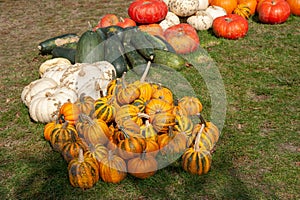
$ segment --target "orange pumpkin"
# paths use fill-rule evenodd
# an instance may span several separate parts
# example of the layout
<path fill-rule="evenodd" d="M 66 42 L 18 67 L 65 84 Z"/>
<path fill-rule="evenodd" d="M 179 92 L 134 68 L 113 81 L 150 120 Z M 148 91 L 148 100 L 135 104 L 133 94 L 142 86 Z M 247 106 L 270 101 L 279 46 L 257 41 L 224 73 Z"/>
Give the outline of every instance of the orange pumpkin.
<path fill-rule="evenodd" d="M 152 35 L 156 35 L 162 38 L 164 38 L 164 34 L 163 34 L 164 32 L 162 28 L 159 24 L 153 23 L 155 24 L 148 24 L 140 25 L 139 28 L 141 31 L 146 32 Z"/>
<path fill-rule="evenodd" d="M 211 5 L 215 6 L 219 6 L 225 9 L 227 13 L 227 14 L 231 14 L 235 8 L 236 8 L 238 3 L 237 4 L 237 0 L 212 0 L 210 4 Z"/>
<path fill-rule="evenodd" d="M 68 121 L 69 124 L 73 124 L 74 125 L 78 119 L 81 112 L 79 107 L 75 104 L 70 102 L 65 102 L 60 108 L 59 113 L 59 117 L 58 117 L 62 123 L 66 121 Z"/>
<path fill-rule="evenodd" d="M 257 0 L 238 0 L 238 5 L 240 4 L 244 4 L 248 6 L 250 10 L 250 14 L 252 15 L 255 14 L 257 5 Z"/>
<path fill-rule="evenodd" d="M 290 7 L 291 11 L 291 13 L 295 15 L 300 16 L 300 0 L 286 0 Z"/>

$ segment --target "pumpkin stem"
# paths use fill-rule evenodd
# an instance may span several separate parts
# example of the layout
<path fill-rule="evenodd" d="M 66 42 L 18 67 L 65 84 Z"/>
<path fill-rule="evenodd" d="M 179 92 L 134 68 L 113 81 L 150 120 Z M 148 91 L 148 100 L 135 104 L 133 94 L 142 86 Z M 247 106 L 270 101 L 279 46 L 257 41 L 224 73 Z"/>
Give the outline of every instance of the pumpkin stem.
<path fill-rule="evenodd" d="M 84 162 L 84 159 L 83 150 L 81 147 L 79 150 L 78 162 L 80 162 L 80 163 Z"/>
<path fill-rule="evenodd" d="M 148 61 L 146 68 L 140 80 L 140 82 L 145 82 L 146 77 L 149 71 L 151 64 L 151 63 L 152 62 Z"/>
<path fill-rule="evenodd" d="M 80 113 L 79 116 L 83 121 L 86 121 L 90 124 L 88 125 L 93 125 L 95 123 L 92 119 L 92 118 L 87 115 L 83 113 Z"/>
<path fill-rule="evenodd" d="M 196 115 L 199 117 L 200 121 L 200 123 L 205 125 L 206 128 L 206 122 L 202 115 L 199 113 Z"/>
<path fill-rule="evenodd" d="M 140 117 L 148 119 L 151 117 L 147 114 L 145 113 L 138 113 L 137 116 Z"/>
<path fill-rule="evenodd" d="M 68 121 L 64 121 L 62 128 L 62 129 L 66 129 L 69 123 Z"/>
<path fill-rule="evenodd" d="M 205 126 L 206 125 L 202 124 L 200 129 L 198 133 L 197 134 L 194 146 L 194 150 L 198 152 L 200 149 L 199 145 L 201 136 L 204 128 Z"/>
<path fill-rule="evenodd" d="M 86 94 L 85 93 L 81 93 L 79 97 L 79 100 L 80 102 L 84 102 L 84 98 Z"/>

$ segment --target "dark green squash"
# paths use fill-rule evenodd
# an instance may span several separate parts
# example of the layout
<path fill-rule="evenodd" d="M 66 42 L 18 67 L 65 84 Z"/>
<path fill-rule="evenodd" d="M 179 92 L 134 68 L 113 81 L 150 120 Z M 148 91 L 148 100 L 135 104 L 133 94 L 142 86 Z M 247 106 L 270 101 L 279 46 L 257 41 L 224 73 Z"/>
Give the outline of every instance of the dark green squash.
<path fill-rule="evenodd" d="M 82 34 L 78 42 L 76 50 L 75 62 L 78 63 L 93 63 L 95 62 L 104 60 L 104 49 L 105 47 L 103 38 L 100 37 L 100 35 L 90 29 Z"/>

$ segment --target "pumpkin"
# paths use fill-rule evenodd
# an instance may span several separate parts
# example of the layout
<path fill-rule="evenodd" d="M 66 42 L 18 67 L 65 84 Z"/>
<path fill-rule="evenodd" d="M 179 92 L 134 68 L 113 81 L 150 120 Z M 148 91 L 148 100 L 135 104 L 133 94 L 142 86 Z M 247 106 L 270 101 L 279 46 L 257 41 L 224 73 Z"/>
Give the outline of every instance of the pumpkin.
<path fill-rule="evenodd" d="M 228 14 L 227 13 L 225 9 L 219 6 L 212 6 L 212 5 L 208 7 L 205 11 L 211 15 L 214 21 L 217 17 L 223 16 Z"/>
<path fill-rule="evenodd" d="M 141 81 L 135 81 L 133 84 L 137 86 L 140 92 L 140 94 L 138 98 L 146 102 L 147 101 L 151 99 L 152 97 L 153 89 L 151 84 L 147 82 Z"/>
<path fill-rule="evenodd" d="M 289 4 L 291 11 L 291 13 L 295 15 L 300 16 L 300 0 L 287 0 L 288 5 Z"/>
<path fill-rule="evenodd" d="M 194 125 L 192 121 L 188 116 L 184 115 L 176 115 L 175 120 L 174 130 L 179 132 L 185 134 L 187 137 L 191 135 L 193 130 Z"/>
<path fill-rule="evenodd" d="M 209 0 L 198 0 L 199 4 L 198 8 L 198 12 L 200 10 L 206 10 L 208 8 L 209 4 Z"/>
<path fill-rule="evenodd" d="M 141 126 L 140 127 L 140 133 L 144 138 L 148 140 L 152 140 L 156 142 L 157 140 L 157 133 L 152 125 L 149 121 L 150 120 L 146 120 L 145 122 L 146 123 Z"/>
<path fill-rule="evenodd" d="M 33 97 L 40 92 L 46 89 L 50 88 L 54 88 L 58 86 L 58 85 L 55 80 L 54 80 L 51 78 L 42 78 L 33 81 L 29 84 L 23 88 L 21 95 L 22 102 L 28 107 L 29 107 Z"/>
<path fill-rule="evenodd" d="M 139 98 L 135 100 L 133 100 L 135 101 L 131 104 L 139 108 L 140 112 L 144 112 L 145 108 L 147 103 L 143 100 Z"/>
<path fill-rule="evenodd" d="M 210 4 L 211 5 L 215 6 L 219 6 L 225 9 L 227 14 L 231 14 L 236 7 L 237 5 L 237 0 L 212 0 Z"/>
<path fill-rule="evenodd" d="M 63 64 L 59 64 L 59 65 L 54 66 L 46 70 L 41 77 L 42 78 L 50 78 L 54 80 L 59 86 L 60 84 L 60 82 L 63 76 L 63 75 L 70 65 Z"/>
<path fill-rule="evenodd" d="M 98 144 L 94 145 L 90 144 L 87 146 L 87 150 L 84 152 L 84 156 L 89 157 L 91 157 L 97 160 L 98 163 L 100 163 L 103 158 L 107 156 L 108 152 L 108 150 L 105 146 L 101 144 Z"/>
<path fill-rule="evenodd" d="M 143 124 L 143 119 L 145 118 L 149 118 L 149 116 L 147 114 L 143 113 L 140 112 L 139 108 L 135 106 L 130 104 L 126 104 L 126 105 L 121 106 L 119 110 L 116 113 L 115 121 L 116 123 L 121 125 L 123 122 L 129 119 L 130 119 L 137 123 L 139 126 Z"/>
<path fill-rule="evenodd" d="M 44 129 L 43 134 L 46 141 L 50 141 L 50 137 L 51 133 L 57 124 L 59 124 L 58 120 L 53 121 L 49 122 L 44 126 Z"/>
<path fill-rule="evenodd" d="M 94 158 L 90 157 L 87 157 L 83 155 L 83 151 L 81 148 L 79 154 L 78 158 L 75 158 L 69 162 L 68 166 L 68 170 L 69 180 L 72 186 L 74 187 L 78 187 L 83 189 L 87 189 L 92 188 L 99 179 L 99 167 L 97 162 Z"/>
<path fill-rule="evenodd" d="M 168 5 L 167 7 L 166 3 L 160 0 L 134 0 L 129 6 L 128 10 L 128 14 L 132 20 L 133 19 L 136 22 L 142 24 L 150 24 L 158 22 L 164 19 L 167 14 L 168 10 Z"/>
<path fill-rule="evenodd" d="M 56 66 L 60 65 L 60 66 L 65 68 L 66 67 L 70 65 L 71 65 L 71 63 L 68 59 L 64 58 L 60 58 L 62 57 L 58 58 L 55 58 L 49 59 L 45 61 L 40 65 L 39 70 L 40 77 L 43 77 L 44 73 L 50 69 Z"/>
<path fill-rule="evenodd" d="M 58 119 L 60 107 L 65 103 L 68 102 L 75 102 L 77 98 L 77 95 L 75 91 L 71 89 L 64 87 L 57 87 L 55 88 L 47 88 L 41 91 L 33 97 L 29 106 L 29 112 L 30 116 L 34 121 L 43 123 L 47 123 L 55 120 Z"/>
<path fill-rule="evenodd" d="M 158 113 L 163 113 L 167 112 L 171 113 L 173 110 L 173 105 L 168 103 L 165 101 L 161 99 L 151 99 L 146 105 L 145 109 L 145 113 L 149 115 L 150 117 Z"/>
<path fill-rule="evenodd" d="M 163 31 L 164 31 L 162 27 L 161 28 L 160 24 L 154 23 L 150 24 L 146 24 L 140 25 L 138 26 L 139 30 L 143 31 L 144 32 L 148 33 L 152 35 L 162 37 L 163 39 L 164 35 L 163 37 Z"/>
<path fill-rule="evenodd" d="M 173 154 L 178 154 L 183 152 L 186 148 L 186 139 L 187 139 L 186 135 L 180 132 L 176 131 L 175 131 L 171 128 L 168 129 L 170 130 L 166 133 L 162 134 L 158 136 L 158 144 L 160 148 L 160 151 L 162 155 Z"/>
<path fill-rule="evenodd" d="M 137 86 L 137 85 L 132 83 L 127 85 L 125 85 L 124 80 L 124 78 L 122 82 L 122 87 L 119 87 L 116 95 L 117 99 L 117 103 L 118 102 L 120 106 L 123 105 L 132 103 L 135 99 L 139 98 L 140 94 L 140 90 Z"/>
<path fill-rule="evenodd" d="M 88 143 L 93 145 L 100 144 L 106 144 L 108 140 L 107 134 L 108 136 L 109 134 L 109 130 L 107 124 L 103 121 L 96 118 L 92 118 L 82 113 L 80 115 L 81 123 L 77 123 L 76 126 L 77 130 L 83 135 L 83 137 L 87 142 Z"/>
<path fill-rule="evenodd" d="M 173 47 L 176 53 L 181 54 L 187 54 L 196 51 L 199 47 L 200 43 L 198 35 L 194 27 L 186 23 L 181 23 L 177 25 L 174 25 L 166 29 L 164 33 L 164 37 L 165 37 L 167 42 Z"/>
<path fill-rule="evenodd" d="M 187 149 L 185 151 L 182 156 L 182 168 L 186 171 L 192 174 L 200 175 L 208 173 L 210 169 L 212 160 L 210 152 L 205 149 L 206 148 L 201 148 L 199 147 L 199 143 L 200 137 L 204 128 L 203 124 L 201 129 L 197 135 L 196 139 L 195 144 L 194 146 Z"/>
<path fill-rule="evenodd" d="M 156 160 L 153 156 L 147 155 L 146 154 L 145 150 L 139 157 L 136 157 L 129 160 L 128 161 L 127 165 L 128 169 L 128 173 L 135 177 L 142 179 L 145 179 L 150 177 L 154 175 L 156 172 L 158 168 L 158 165 Z"/>
<path fill-rule="evenodd" d="M 178 16 L 174 13 L 169 11 L 168 12 L 164 20 L 162 20 L 159 24 L 163 30 L 164 31 L 168 28 L 174 25 L 176 25 L 180 24 L 180 20 Z"/>
<path fill-rule="evenodd" d="M 256 11 L 257 4 L 257 0 L 239 0 L 237 1 L 239 6 L 239 4 L 242 4 L 247 5 L 249 7 L 250 11 L 250 15 L 254 15 Z"/>
<path fill-rule="evenodd" d="M 82 141 L 81 138 L 79 138 L 77 134 L 72 134 L 71 137 L 71 139 L 63 143 L 63 146 L 61 152 L 62 155 L 65 160 L 65 161 L 69 162 L 73 159 L 78 157 L 80 149 L 81 149 L 86 152 L 87 144 Z"/>
<path fill-rule="evenodd" d="M 178 100 L 178 106 L 186 110 L 187 114 L 192 116 L 195 115 L 199 114 L 202 111 L 203 107 L 201 102 L 199 98 L 191 96 L 184 96 Z"/>
<path fill-rule="evenodd" d="M 120 157 L 113 152 L 115 151 L 109 150 L 107 156 L 104 157 L 99 164 L 99 171 L 101 179 L 105 182 L 112 183 L 118 183 L 125 179 L 127 175 L 127 169 L 125 161 Z"/>
<path fill-rule="evenodd" d="M 99 119 L 101 119 L 107 123 L 109 123 L 113 121 L 115 117 L 116 113 L 116 107 L 114 103 L 115 99 L 115 97 L 111 95 L 103 97 L 96 99 L 94 104 L 95 110 L 93 116 Z"/>
<path fill-rule="evenodd" d="M 118 146 L 118 152 L 119 156 L 126 160 L 131 158 L 136 157 L 141 153 L 142 153 L 145 147 L 145 142 L 144 138 L 137 136 L 132 136 L 128 135 L 125 131 L 123 131 L 124 133 L 125 139 L 120 141 L 117 146 Z"/>
<path fill-rule="evenodd" d="M 187 18 L 187 23 L 194 27 L 197 30 L 207 30 L 212 27 L 213 20 L 212 16 L 207 12 L 203 10 L 195 12 L 195 15 L 191 16 Z"/>
<path fill-rule="evenodd" d="M 241 3 L 243 4 L 238 4 L 236 8 L 234 9 L 233 13 L 241 16 L 246 19 L 248 19 L 251 15 L 251 11 L 248 5 Z"/>
<path fill-rule="evenodd" d="M 158 143 L 155 141 L 151 139 L 145 139 L 145 147 L 144 151 L 145 151 L 147 155 L 152 155 L 150 156 L 156 157 L 156 156 L 159 152 L 160 148 Z"/>
<path fill-rule="evenodd" d="M 199 8 L 199 0 L 170 0 L 168 4 L 169 8 L 170 11 L 174 13 L 178 16 L 183 17 L 187 17 L 192 15 L 196 13 Z"/>
<path fill-rule="evenodd" d="M 61 152 L 63 148 L 65 142 L 66 142 L 72 139 L 73 136 L 78 136 L 78 134 L 76 128 L 75 129 L 74 125 L 70 124 L 67 122 L 66 122 L 62 124 L 57 124 L 52 131 L 50 135 L 50 143 L 54 151 L 56 151 Z"/>
<path fill-rule="evenodd" d="M 228 39 L 238 39 L 246 36 L 246 35 L 248 31 L 248 21 L 242 17 L 238 15 L 234 14 L 230 14 L 228 15 L 216 18 L 213 23 L 213 32 L 214 32 L 216 36 L 221 37 Z"/>
<path fill-rule="evenodd" d="M 117 123 L 117 127 L 121 130 L 123 130 L 119 132 L 121 132 L 125 131 L 127 134 L 131 136 L 136 135 L 140 133 L 140 126 L 134 121 L 130 119 L 126 119 L 128 120 L 121 121 L 118 125 Z"/>
<path fill-rule="evenodd" d="M 115 77 L 116 72 L 114 66 L 110 63 L 106 61 L 100 61 L 93 63 L 77 63 L 68 67 L 68 68 L 63 75 L 61 81 L 61 85 L 64 85 L 76 91 L 79 97 L 83 93 L 88 96 L 90 96 L 95 99 L 100 98 L 101 92 L 106 96 L 106 91 L 108 83 Z"/>
<path fill-rule="evenodd" d="M 289 4 L 284 0 L 263 0 L 259 7 L 258 12 L 258 16 L 259 20 L 263 23 L 270 24 L 277 24 L 284 23 L 289 18 L 291 11 Z"/>
<path fill-rule="evenodd" d="M 59 119 L 62 123 L 66 121 L 70 122 L 69 123 L 74 125 L 77 121 L 79 117 L 80 112 L 81 113 L 80 109 L 77 105 L 77 104 L 70 102 L 66 102 L 60 107 L 59 114 Z"/>
<path fill-rule="evenodd" d="M 168 131 L 170 126 L 174 126 L 175 124 L 175 115 L 174 115 L 171 113 L 166 112 L 164 113 L 158 113 L 152 116 L 149 120 L 152 125 L 154 129 L 157 133 L 164 133 Z"/>
<path fill-rule="evenodd" d="M 172 91 L 168 88 L 164 86 L 163 86 L 160 84 L 153 84 L 152 86 L 153 88 L 152 99 L 160 99 L 172 105 L 174 100 L 173 99 L 173 95 Z"/>
<path fill-rule="evenodd" d="M 85 95 L 85 93 L 82 93 L 74 104 L 79 108 L 80 112 L 85 114 L 90 115 L 94 112 L 95 107 L 94 106 L 95 100 L 90 96 Z"/>

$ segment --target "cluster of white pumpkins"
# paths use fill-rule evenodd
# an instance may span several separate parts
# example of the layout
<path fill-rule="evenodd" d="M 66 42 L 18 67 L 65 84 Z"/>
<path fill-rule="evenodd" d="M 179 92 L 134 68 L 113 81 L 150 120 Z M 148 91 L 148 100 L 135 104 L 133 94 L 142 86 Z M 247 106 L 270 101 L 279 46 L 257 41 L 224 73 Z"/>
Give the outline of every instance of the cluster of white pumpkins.
<path fill-rule="evenodd" d="M 192 26 L 197 30 L 207 30 L 212 27 L 213 21 L 216 18 L 227 14 L 225 9 L 221 7 L 217 6 L 209 6 L 209 0 L 163 0 L 168 6 L 169 10 L 166 18 L 159 23 L 164 30 L 171 26 L 176 25 L 180 23 L 180 18 L 186 18 L 186 22 Z"/>
<path fill-rule="evenodd" d="M 106 95 L 106 88 L 108 84 L 114 77 L 116 72 L 114 66 L 110 63 L 106 61 L 101 61 L 90 64 L 86 63 L 77 63 L 73 65 L 66 58 L 54 58 L 46 61 L 40 65 L 39 70 L 40 78 L 33 81 L 23 88 L 21 96 L 22 101 L 29 109 L 30 118 L 37 122 L 47 123 L 56 120 L 58 116 L 59 109 L 63 103 L 70 101 L 71 102 L 75 102 L 82 93 L 83 93 L 95 99 L 100 98 L 101 94 Z"/>

